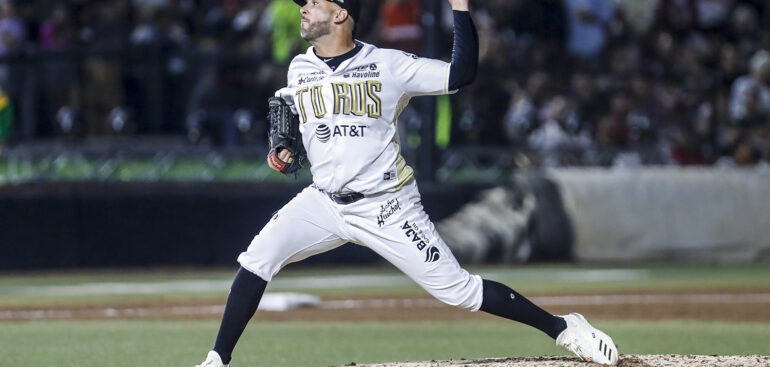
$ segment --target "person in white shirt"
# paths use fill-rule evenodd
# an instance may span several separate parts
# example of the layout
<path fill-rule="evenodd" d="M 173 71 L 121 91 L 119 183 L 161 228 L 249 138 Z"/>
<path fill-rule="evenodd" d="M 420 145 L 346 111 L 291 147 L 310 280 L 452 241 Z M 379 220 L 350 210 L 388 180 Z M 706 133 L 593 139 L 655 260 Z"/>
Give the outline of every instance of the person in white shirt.
<path fill-rule="evenodd" d="M 475 311 L 480 310 L 530 325 L 544 332 L 585 360 L 616 365 L 618 358 L 616 346 L 607 335 L 594 328 L 579 314 L 554 317 L 505 285 L 471 274 L 460 266 L 424 211 L 412 170 L 401 155 L 396 126 L 399 115 L 413 96 L 448 94 L 473 81 L 478 61 L 478 38 L 470 16 L 468 0 L 448 0 L 454 12 L 455 36 L 452 63 L 423 58 L 397 50 L 381 49 L 354 39 L 360 5 L 358 0 L 293 0 L 301 6 L 301 36 L 312 45 L 307 52 L 294 58 L 289 67 L 286 87 L 275 93 L 293 106 L 300 119 L 300 130 L 314 182 L 276 213 L 238 258 L 241 267 L 235 277 L 214 347 L 200 367 L 226 367 L 239 337 L 256 310 L 267 283 L 286 265 L 332 249 L 349 242 L 368 247 L 401 270 L 433 296 L 447 304 Z M 293 159 L 287 149 L 277 154 L 284 163 Z"/>

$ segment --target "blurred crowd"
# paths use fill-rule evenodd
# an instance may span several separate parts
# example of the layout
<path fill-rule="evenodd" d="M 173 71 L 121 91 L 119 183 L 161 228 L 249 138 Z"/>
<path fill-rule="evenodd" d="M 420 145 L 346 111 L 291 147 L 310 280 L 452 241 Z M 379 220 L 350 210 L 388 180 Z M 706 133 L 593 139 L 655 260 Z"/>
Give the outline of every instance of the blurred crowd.
<path fill-rule="evenodd" d="M 770 5 L 765 1 L 711 0 L 497 0 L 482 2 L 486 5 L 476 13 L 476 21 L 481 30 L 482 50 L 480 75 L 471 92 L 461 102 L 458 137 L 465 141 L 526 146 L 533 150 L 540 165 L 551 166 L 589 164 L 611 165 L 666 164 L 686 165 L 697 164 L 744 165 L 770 161 Z"/>
<path fill-rule="evenodd" d="M 544 166 L 578 165 L 697 164 L 742 165 L 770 162 L 770 3 L 763 1 L 718 0 L 471 0 L 482 46 L 476 83 L 451 98 L 451 146 L 505 146 L 525 152 L 533 164 Z M 6 135 L 22 138 L 65 135 L 96 136 L 115 134 L 184 134 L 193 141 L 208 138 L 226 146 L 264 138 L 265 99 L 285 82 L 287 62 L 308 45 L 299 38 L 298 7 L 290 0 L 0 0 L 0 99 L 7 94 L 18 116 L 35 106 L 34 123 L 16 123 Z M 442 58 L 450 58 L 452 18 L 445 0 L 441 20 L 426 17 L 431 0 L 365 0 L 356 35 L 360 40 L 424 55 L 425 24 L 440 24 L 443 32 Z"/>

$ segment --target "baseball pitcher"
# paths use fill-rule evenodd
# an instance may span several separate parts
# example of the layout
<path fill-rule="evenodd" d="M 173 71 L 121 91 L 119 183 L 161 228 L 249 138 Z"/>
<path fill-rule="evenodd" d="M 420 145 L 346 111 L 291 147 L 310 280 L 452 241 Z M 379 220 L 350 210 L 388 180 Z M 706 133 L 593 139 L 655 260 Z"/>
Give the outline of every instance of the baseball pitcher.
<path fill-rule="evenodd" d="M 359 0 L 294 0 L 301 8 L 301 36 L 312 45 L 305 53 L 295 57 L 288 68 L 287 87 L 276 92 L 276 97 L 270 100 L 271 137 L 268 164 L 279 172 L 294 173 L 307 160 L 314 181 L 276 213 L 238 258 L 241 266 L 234 279 L 214 347 L 200 367 L 228 367 L 236 343 L 256 310 L 268 282 L 286 265 L 335 248 L 347 242 L 367 246 L 401 270 L 433 296 L 445 303 L 473 311 L 483 311 L 537 328 L 586 361 L 615 365 L 618 359 L 617 349 L 611 338 L 593 327 L 578 313 L 555 317 L 505 285 L 471 274 L 462 268 L 437 232 L 423 208 L 412 169 L 401 155 L 396 125 L 400 114 L 413 96 L 451 94 L 474 80 L 478 59 L 478 37 L 469 12 L 469 0 L 448 0 L 454 15 L 454 43 L 451 63 L 423 58 L 397 50 L 379 48 L 354 39 L 359 12 Z"/>

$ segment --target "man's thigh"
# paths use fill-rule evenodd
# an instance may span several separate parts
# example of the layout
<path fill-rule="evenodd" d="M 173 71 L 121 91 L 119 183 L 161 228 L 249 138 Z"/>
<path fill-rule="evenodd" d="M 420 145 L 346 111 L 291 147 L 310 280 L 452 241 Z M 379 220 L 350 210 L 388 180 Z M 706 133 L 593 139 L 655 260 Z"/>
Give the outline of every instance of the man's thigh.
<path fill-rule="evenodd" d="M 345 217 L 355 241 L 370 248 L 398 268 L 436 298 L 450 305 L 476 310 L 481 306 L 483 287 L 481 278 L 463 269 L 436 230 L 422 206 L 420 196 L 416 186 L 407 186 L 399 192 L 366 199 L 368 202 L 345 211 Z"/>
<path fill-rule="evenodd" d="M 309 187 L 301 192 L 275 214 L 271 219 L 254 238 L 246 251 L 240 254 L 238 261 L 241 266 L 268 281 L 286 265 L 335 248 L 347 242 L 343 237 L 340 229 L 341 217 L 330 204 L 330 200 L 316 189 Z"/>

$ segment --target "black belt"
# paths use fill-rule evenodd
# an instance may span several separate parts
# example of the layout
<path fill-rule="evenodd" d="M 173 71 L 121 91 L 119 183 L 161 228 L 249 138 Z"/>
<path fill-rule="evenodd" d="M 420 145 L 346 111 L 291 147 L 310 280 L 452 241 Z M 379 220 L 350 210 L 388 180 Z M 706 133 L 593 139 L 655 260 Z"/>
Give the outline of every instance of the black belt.
<path fill-rule="evenodd" d="M 351 204 L 365 197 L 363 193 L 354 192 L 343 194 L 336 194 L 327 192 L 317 187 L 315 188 L 328 196 L 332 200 L 339 204 L 344 205 Z"/>

